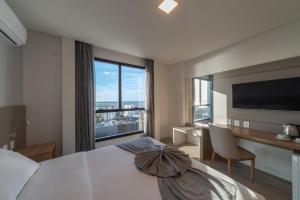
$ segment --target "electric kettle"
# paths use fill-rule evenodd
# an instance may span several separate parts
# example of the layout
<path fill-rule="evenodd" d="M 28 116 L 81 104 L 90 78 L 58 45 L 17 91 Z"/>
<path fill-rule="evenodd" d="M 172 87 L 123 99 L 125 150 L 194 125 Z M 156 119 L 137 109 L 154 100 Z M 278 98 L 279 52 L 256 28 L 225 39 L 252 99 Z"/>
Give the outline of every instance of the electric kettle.
<path fill-rule="evenodd" d="M 288 136 L 292 138 L 298 137 L 300 136 L 298 127 L 296 126 L 298 125 L 290 124 L 286 124 L 288 125 L 283 125 L 283 133 Z"/>

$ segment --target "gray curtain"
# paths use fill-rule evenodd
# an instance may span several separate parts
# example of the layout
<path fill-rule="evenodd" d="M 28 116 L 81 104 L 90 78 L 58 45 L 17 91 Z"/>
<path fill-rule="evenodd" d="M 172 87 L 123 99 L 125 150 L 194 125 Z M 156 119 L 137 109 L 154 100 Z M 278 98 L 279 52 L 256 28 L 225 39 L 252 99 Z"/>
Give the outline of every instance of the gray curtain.
<path fill-rule="evenodd" d="M 146 135 L 146 136 L 154 138 L 155 134 L 155 130 L 154 113 L 154 61 L 149 59 L 145 59 L 146 82 L 146 92 L 145 111 L 145 118 L 144 131 Z"/>
<path fill-rule="evenodd" d="M 76 143 L 76 152 L 83 151 L 87 151 L 95 148 L 95 125 L 94 93 L 94 78 L 93 55 L 93 47 L 92 45 L 76 41 L 75 44 L 75 83 L 75 103 L 76 107 L 75 111 Z"/>

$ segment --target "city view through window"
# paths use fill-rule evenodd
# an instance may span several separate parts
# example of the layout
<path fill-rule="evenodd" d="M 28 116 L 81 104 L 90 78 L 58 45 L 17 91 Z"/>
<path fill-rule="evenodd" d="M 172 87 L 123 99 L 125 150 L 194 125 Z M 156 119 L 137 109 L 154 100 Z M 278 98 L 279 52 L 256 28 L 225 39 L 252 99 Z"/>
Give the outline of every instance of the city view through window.
<path fill-rule="evenodd" d="M 193 88 L 194 94 L 194 101 L 193 105 L 194 119 L 194 123 L 199 122 L 210 119 L 211 108 L 211 104 L 210 89 L 211 85 L 210 81 L 201 79 L 194 78 L 196 79 L 193 79 L 193 84 L 194 90 Z"/>
<path fill-rule="evenodd" d="M 119 63 L 99 60 L 95 60 L 95 87 L 96 109 L 96 139 L 104 139 L 135 133 L 142 132 L 144 128 L 144 115 L 145 93 L 145 70 L 141 67 L 130 66 Z"/>

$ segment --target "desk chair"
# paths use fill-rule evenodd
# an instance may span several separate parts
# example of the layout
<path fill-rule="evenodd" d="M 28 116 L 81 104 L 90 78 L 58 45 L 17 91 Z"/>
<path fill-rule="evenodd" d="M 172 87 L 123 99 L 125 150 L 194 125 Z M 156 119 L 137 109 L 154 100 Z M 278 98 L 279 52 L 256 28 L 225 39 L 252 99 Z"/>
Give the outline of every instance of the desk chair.
<path fill-rule="evenodd" d="M 234 161 L 238 161 L 251 160 L 251 181 L 254 182 L 255 164 L 255 155 L 252 153 L 244 149 L 237 144 L 233 134 L 229 129 L 219 127 L 213 124 L 209 124 L 209 129 L 213 150 L 213 151 L 210 164 L 211 166 L 215 158 L 216 153 L 217 154 L 227 160 L 228 167 L 227 172 L 228 176 L 231 176 L 231 170 L 232 162 Z"/>

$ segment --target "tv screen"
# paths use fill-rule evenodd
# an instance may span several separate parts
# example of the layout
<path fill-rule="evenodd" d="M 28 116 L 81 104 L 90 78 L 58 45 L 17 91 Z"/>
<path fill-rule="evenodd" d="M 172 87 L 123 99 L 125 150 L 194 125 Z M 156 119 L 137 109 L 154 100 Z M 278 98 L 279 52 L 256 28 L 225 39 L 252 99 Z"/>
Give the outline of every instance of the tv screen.
<path fill-rule="evenodd" d="M 266 81 L 247 83 L 237 84 L 233 84 L 232 87 L 233 108 L 259 109 L 276 110 L 283 110 L 300 111 L 300 77 L 296 77 L 298 78 L 294 78 L 275 80 Z"/>

